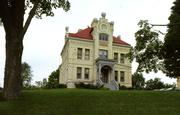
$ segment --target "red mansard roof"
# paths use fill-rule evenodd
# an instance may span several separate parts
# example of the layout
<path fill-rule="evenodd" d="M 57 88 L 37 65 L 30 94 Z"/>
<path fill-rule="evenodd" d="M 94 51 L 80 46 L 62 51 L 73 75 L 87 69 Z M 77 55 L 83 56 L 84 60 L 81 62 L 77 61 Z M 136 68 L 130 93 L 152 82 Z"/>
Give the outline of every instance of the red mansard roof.
<path fill-rule="evenodd" d="M 75 37 L 85 39 L 91 39 L 92 41 L 93 38 L 91 34 L 91 33 L 93 29 L 93 28 L 88 27 L 88 28 L 81 30 L 76 33 L 69 33 L 69 37 Z"/>
<path fill-rule="evenodd" d="M 93 38 L 91 34 L 91 33 L 93 30 L 93 28 L 88 27 L 88 28 L 81 30 L 76 33 L 69 33 L 69 37 L 75 37 L 85 39 L 93 40 Z M 118 37 L 113 36 L 113 43 L 115 43 L 125 45 L 131 45 L 122 40 Z"/>
<path fill-rule="evenodd" d="M 131 45 L 126 42 L 120 39 L 122 38 L 113 36 L 113 43 L 115 43 L 125 45 Z"/>

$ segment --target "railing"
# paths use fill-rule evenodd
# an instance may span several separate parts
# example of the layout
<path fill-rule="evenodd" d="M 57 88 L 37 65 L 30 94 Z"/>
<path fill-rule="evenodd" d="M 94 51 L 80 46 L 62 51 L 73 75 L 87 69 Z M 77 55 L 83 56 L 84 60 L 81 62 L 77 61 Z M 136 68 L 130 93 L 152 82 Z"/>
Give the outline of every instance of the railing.
<path fill-rule="evenodd" d="M 98 87 L 100 87 L 104 85 L 104 84 L 101 79 L 97 79 L 97 83 Z"/>
<path fill-rule="evenodd" d="M 117 82 L 114 80 L 113 80 L 109 83 L 115 87 L 115 90 L 119 90 L 119 86 Z"/>
<path fill-rule="evenodd" d="M 111 90 L 119 90 L 119 86 L 117 82 L 114 80 L 112 80 L 109 84 L 107 83 L 108 84 L 103 83 L 101 79 L 97 79 L 97 86 L 100 87 L 104 85 L 105 85 L 105 87 L 109 88 Z"/>

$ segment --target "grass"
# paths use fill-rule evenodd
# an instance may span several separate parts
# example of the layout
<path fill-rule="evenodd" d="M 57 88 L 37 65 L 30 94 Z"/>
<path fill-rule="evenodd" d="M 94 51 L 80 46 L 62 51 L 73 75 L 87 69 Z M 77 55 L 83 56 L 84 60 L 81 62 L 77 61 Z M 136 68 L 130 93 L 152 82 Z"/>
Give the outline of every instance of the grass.
<path fill-rule="evenodd" d="M 96 90 L 74 89 L 55 89 L 51 90 L 35 90 L 23 91 L 21 98 L 17 100 L 13 101 L 2 101 L 0 96 L 0 115 L 57 115 L 180 115 L 180 92 L 165 92 L 143 91 L 116 91 Z"/>

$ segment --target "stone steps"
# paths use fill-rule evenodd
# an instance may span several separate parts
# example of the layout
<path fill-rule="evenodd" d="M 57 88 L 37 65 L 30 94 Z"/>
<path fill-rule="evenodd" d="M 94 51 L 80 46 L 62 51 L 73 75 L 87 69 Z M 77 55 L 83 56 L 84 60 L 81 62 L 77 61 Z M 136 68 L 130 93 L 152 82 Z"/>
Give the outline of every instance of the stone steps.
<path fill-rule="evenodd" d="M 117 88 L 115 85 L 109 84 L 104 84 L 104 88 L 105 87 L 111 90 L 120 90 L 118 89 Z"/>

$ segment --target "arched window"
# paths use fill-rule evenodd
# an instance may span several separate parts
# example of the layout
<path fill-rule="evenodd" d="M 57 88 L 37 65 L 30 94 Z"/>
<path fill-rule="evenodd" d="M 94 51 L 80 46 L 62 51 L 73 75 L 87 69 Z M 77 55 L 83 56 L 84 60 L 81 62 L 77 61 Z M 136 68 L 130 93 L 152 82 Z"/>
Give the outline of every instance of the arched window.
<path fill-rule="evenodd" d="M 99 40 L 108 41 L 108 34 L 102 33 L 100 33 L 99 36 Z"/>

